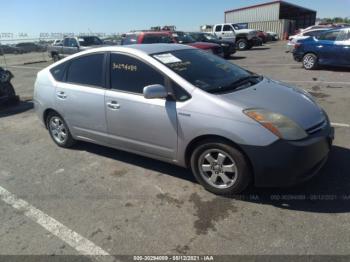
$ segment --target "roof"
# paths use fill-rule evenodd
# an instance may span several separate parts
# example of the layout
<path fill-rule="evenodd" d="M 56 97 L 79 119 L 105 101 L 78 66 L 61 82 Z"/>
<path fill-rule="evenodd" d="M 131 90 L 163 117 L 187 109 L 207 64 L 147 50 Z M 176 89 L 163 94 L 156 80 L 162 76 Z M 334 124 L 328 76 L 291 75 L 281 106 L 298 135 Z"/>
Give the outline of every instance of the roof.
<path fill-rule="evenodd" d="M 256 8 L 258 7 L 271 5 L 278 4 L 283 4 L 292 6 L 303 9 L 314 12 L 317 12 L 314 10 L 310 9 L 293 4 L 280 0 L 276 0 L 274 1 L 273 1 L 265 3 L 249 6 L 241 8 L 229 10 L 225 11 L 225 13 L 234 12 L 244 10 Z"/>
<path fill-rule="evenodd" d="M 141 51 L 147 54 L 161 53 L 166 52 L 174 51 L 179 50 L 189 49 L 193 48 L 187 45 L 175 44 L 136 44 L 134 45 L 129 45 L 126 47 L 120 47 L 117 49 L 122 48 L 129 48 Z"/>

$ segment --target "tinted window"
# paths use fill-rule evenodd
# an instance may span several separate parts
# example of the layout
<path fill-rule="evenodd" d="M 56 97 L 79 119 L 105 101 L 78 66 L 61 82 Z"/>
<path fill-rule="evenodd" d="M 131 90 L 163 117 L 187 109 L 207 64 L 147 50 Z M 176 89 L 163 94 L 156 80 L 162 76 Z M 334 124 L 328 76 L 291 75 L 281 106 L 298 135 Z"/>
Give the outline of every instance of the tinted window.
<path fill-rule="evenodd" d="M 103 45 L 103 41 L 97 37 L 93 36 L 91 37 L 85 37 L 79 38 L 79 42 L 81 46 L 90 46 L 99 45 Z"/>
<path fill-rule="evenodd" d="M 229 25 L 224 25 L 223 31 L 232 31 L 232 27 Z"/>
<path fill-rule="evenodd" d="M 218 26 L 216 26 L 215 32 L 221 32 L 222 28 L 222 26 L 220 25 Z"/>
<path fill-rule="evenodd" d="M 77 47 L 78 45 L 77 40 L 73 38 L 65 38 L 64 41 L 64 46 L 71 47 Z"/>
<path fill-rule="evenodd" d="M 67 82 L 84 85 L 98 86 L 103 87 L 103 68 L 104 54 L 94 54 L 74 59 L 71 63 L 68 70 L 67 77 Z"/>
<path fill-rule="evenodd" d="M 122 40 L 122 45 L 138 44 L 137 43 L 137 35 L 133 34 L 131 35 L 126 35 Z"/>
<path fill-rule="evenodd" d="M 164 78 L 161 74 L 151 67 L 143 62 L 135 58 L 129 56 L 118 54 L 111 54 L 111 85 L 112 89 L 115 89 L 128 92 L 142 94 L 144 86 L 155 84 L 160 84 L 165 85 Z"/>
<path fill-rule="evenodd" d="M 340 32 L 339 30 L 335 30 L 337 31 L 333 31 L 327 32 L 323 34 L 319 37 L 320 40 L 324 40 L 335 41 L 337 38 Z"/>
<path fill-rule="evenodd" d="M 142 43 L 146 44 L 157 43 L 174 43 L 169 35 L 164 35 L 146 34 L 143 39 L 142 42 Z"/>
<path fill-rule="evenodd" d="M 52 68 L 51 70 L 50 68 L 50 71 L 52 75 L 56 81 L 63 81 L 63 79 L 67 63 L 62 63 L 57 66 Z"/>
<path fill-rule="evenodd" d="M 169 79 L 167 85 L 170 86 L 171 90 L 174 95 L 176 100 L 179 101 L 185 101 L 189 99 L 190 97 L 190 95 L 181 87 L 173 81 Z"/>
<path fill-rule="evenodd" d="M 316 31 L 312 31 L 302 34 L 305 36 L 317 37 L 321 35 L 321 34 L 325 32 L 325 30 L 318 30 Z"/>

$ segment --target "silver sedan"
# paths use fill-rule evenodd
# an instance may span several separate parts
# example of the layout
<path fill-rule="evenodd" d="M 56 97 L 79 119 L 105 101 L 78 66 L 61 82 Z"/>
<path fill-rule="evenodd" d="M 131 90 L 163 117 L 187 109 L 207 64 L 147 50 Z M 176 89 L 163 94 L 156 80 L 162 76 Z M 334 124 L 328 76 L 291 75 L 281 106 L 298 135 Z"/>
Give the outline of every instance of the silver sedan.
<path fill-rule="evenodd" d="M 333 130 L 326 114 L 315 102 L 309 94 L 295 87 L 254 74 L 209 53 L 187 46 L 172 44 L 155 44 L 151 45 L 134 45 L 126 47 L 104 47 L 79 53 L 64 59 L 40 71 L 35 82 L 34 101 L 36 111 L 55 143 L 62 147 L 72 147 L 77 140 L 85 141 L 119 149 L 190 168 L 197 179 L 207 190 L 217 194 L 230 194 L 242 192 L 251 181 L 257 186 L 290 186 L 307 179 L 316 174 L 326 161 L 333 139 Z"/>

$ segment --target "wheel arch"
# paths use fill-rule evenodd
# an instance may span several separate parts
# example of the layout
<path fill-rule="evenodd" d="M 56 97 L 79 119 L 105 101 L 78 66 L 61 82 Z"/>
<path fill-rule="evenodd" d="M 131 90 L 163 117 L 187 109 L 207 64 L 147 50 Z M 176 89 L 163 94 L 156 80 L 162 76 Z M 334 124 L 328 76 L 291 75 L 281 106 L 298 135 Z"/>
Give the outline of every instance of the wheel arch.
<path fill-rule="evenodd" d="M 42 119 L 43 117 L 43 123 L 44 123 L 46 128 L 48 128 L 47 125 L 47 117 L 48 117 L 50 113 L 55 113 L 62 117 L 60 113 L 55 110 L 51 108 L 47 108 L 43 113 Z"/>
<path fill-rule="evenodd" d="M 189 143 L 188 144 L 185 151 L 185 163 L 186 167 L 190 167 L 191 156 L 196 147 L 198 146 L 205 141 L 210 140 L 227 143 L 242 153 L 246 159 L 249 166 L 254 174 L 254 171 L 253 166 L 250 159 L 246 153 L 239 144 L 223 136 L 217 135 L 213 135 L 209 134 L 207 135 L 202 135 L 195 138 Z"/>

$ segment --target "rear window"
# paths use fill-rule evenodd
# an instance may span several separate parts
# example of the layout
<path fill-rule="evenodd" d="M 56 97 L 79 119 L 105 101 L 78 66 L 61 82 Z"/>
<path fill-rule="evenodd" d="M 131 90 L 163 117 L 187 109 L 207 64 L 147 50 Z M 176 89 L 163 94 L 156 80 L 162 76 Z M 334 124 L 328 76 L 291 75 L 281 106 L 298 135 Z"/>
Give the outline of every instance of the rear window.
<path fill-rule="evenodd" d="M 69 67 L 67 74 L 67 82 L 68 82 L 80 85 L 85 85 L 92 86 L 103 87 L 103 70 L 104 54 L 92 54 L 94 55 L 89 55 L 77 58 L 72 61 Z"/>
<path fill-rule="evenodd" d="M 78 39 L 79 42 L 81 46 L 88 46 L 103 45 L 103 41 L 97 37 L 82 37 Z"/>
<path fill-rule="evenodd" d="M 173 43 L 172 39 L 169 35 L 151 34 L 146 34 L 143 39 L 142 42 L 144 44 L 161 43 Z"/>
<path fill-rule="evenodd" d="M 62 63 L 56 66 L 51 69 L 50 70 L 51 74 L 54 78 L 56 81 L 60 81 L 60 82 L 64 81 L 64 76 L 67 64 L 68 63 Z"/>

